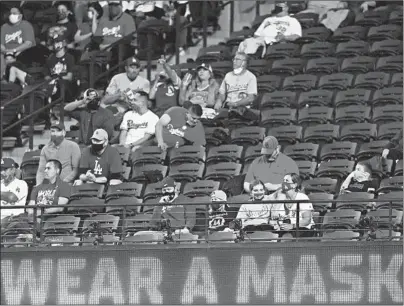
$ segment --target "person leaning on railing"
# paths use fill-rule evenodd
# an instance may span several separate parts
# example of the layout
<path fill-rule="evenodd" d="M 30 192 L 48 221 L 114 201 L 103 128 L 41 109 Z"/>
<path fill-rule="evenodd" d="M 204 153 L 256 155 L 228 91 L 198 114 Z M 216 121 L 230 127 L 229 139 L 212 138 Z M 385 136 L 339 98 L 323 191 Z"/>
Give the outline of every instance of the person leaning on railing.
<path fill-rule="evenodd" d="M 297 203 L 298 201 L 309 200 L 309 197 L 301 191 L 301 186 L 302 180 L 298 174 L 295 173 L 285 174 L 282 184 L 282 187 L 276 191 L 276 192 L 269 196 L 269 200 L 284 201 L 282 200 L 293 201 L 289 203 L 282 202 L 273 204 L 272 203 L 270 213 L 269 222 L 275 229 L 279 231 L 279 235 L 280 237 L 287 233 L 293 234 L 291 236 L 308 237 L 313 237 L 315 233 L 312 229 L 315 224 L 312 217 L 313 207 L 312 203 Z M 297 212 L 298 206 L 299 204 L 299 215 Z"/>

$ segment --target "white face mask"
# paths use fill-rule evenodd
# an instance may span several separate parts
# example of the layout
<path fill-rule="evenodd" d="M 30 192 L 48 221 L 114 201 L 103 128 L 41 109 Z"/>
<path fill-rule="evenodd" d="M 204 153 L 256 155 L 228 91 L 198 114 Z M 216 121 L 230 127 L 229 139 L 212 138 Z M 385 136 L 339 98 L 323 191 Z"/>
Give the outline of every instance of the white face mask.
<path fill-rule="evenodd" d="M 92 11 L 88 11 L 88 18 L 92 20 L 94 16 L 94 13 Z"/>
<path fill-rule="evenodd" d="M 243 68 L 241 67 L 239 68 L 233 69 L 233 73 L 239 75 L 237 74 L 241 74 L 243 72 Z"/>
<path fill-rule="evenodd" d="M 10 23 L 14 24 L 18 22 L 20 19 L 20 15 L 14 14 L 10 14 L 9 19 Z"/>
<path fill-rule="evenodd" d="M 369 180 L 370 176 L 369 173 L 356 170 L 354 173 L 354 179 L 359 182 L 365 181 Z"/>

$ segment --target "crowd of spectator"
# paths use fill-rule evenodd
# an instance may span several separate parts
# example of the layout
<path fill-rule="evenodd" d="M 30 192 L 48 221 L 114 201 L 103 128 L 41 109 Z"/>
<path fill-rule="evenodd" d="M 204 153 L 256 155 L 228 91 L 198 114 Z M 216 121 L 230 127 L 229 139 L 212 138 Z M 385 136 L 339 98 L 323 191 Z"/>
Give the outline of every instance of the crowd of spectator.
<path fill-rule="evenodd" d="M 35 52 L 44 58 L 45 80 L 53 79 L 51 96 L 57 95 L 61 88 L 65 89 L 64 114 L 77 120 L 78 139 L 74 141 L 66 139 L 66 127 L 59 119 L 50 125 L 50 142 L 42 147 L 35 185 L 29 196 L 27 183 L 17 178 L 17 166 L 12 158 L 1 159 L 1 205 L 63 205 L 68 203 L 71 187 L 85 184 L 118 185 L 124 181 L 119 146 L 129 149 L 132 161 L 136 160 L 136 151 L 147 146 L 158 146 L 162 152 L 188 145 L 206 147 L 206 137 L 203 123 L 225 128 L 230 120 L 236 119 L 247 124 L 259 120 L 261 112 L 255 104 L 258 92 L 256 75 L 249 70 L 249 56 L 255 54 L 260 46 L 265 48 L 271 44 L 295 40 L 303 35 L 299 20 L 288 13 L 288 5 L 282 3 L 276 6 L 271 16 L 264 20 L 251 38 L 243 40 L 233 58 L 233 69 L 220 80 L 215 75 L 211 65 L 205 61 L 181 78 L 162 57 L 158 62 L 158 75 L 152 83 L 139 74 L 142 68 L 139 60 L 132 53 L 125 61 L 125 72 L 113 76 L 104 92 L 93 88 L 80 88 L 74 78 L 75 65 L 96 45 L 98 50 L 108 50 L 113 43 L 142 26 L 136 18 L 143 17 L 172 20 L 173 12 L 181 1 L 142 1 L 130 9 L 124 7 L 122 1 L 90 2 L 78 23 L 77 7 L 68 2 L 56 2 L 58 20 L 36 38 L 32 25 L 22 17 L 21 8 L 11 8 L 9 20 L 1 28 L 1 57 L 5 62 L 4 81 L 26 86 L 31 76 L 25 71 L 28 53 Z M 313 204 L 301 203 L 298 210 L 296 201 L 309 200 L 303 188 L 298 166 L 294 160 L 283 153 L 276 136 L 265 136 L 260 154 L 252 163 L 245 176 L 241 191 L 248 195 L 246 202 L 235 212 L 227 205 L 228 195 L 222 190 L 216 190 L 210 195 L 209 226 L 210 230 L 235 231 L 235 220 L 241 220 L 241 228 L 252 231 L 264 225 L 281 236 L 286 233 L 296 234 L 297 227 L 301 236 L 309 237 L 314 235 Z M 169 219 L 172 228 L 187 233 L 192 232 L 197 218 L 194 205 L 186 205 L 193 200 L 182 195 L 173 178 L 167 176 L 161 182 L 162 197 L 154 208 L 150 228 L 157 228 L 160 221 Z M 307 9 L 299 13 L 315 13 L 323 25 L 333 31 L 349 17 L 350 11 L 344 1 L 310 1 Z M 342 182 L 341 193 L 358 192 L 374 192 L 376 188 L 372 176 L 372 163 L 357 163 L 356 169 Z M 402 130 L 388 145 L 382 154 L 382 158 L 402 158 Z M 2 211 L 2 228 L 6 228 L 12 218 L 24 213 L 24 208 Z M 45 208 L 45 214 L 61 213 L 62 208 Z M 360 8 L 366 10 L 375 3 L 366 0 Z M 275 199 L 279 204 L 264 203 Z"/>

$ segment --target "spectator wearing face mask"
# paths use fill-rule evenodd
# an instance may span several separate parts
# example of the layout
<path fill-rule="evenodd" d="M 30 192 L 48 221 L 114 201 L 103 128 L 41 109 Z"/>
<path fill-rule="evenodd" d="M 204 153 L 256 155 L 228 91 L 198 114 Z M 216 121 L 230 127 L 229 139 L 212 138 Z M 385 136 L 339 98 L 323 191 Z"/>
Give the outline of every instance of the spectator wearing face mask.
<path fill-rule="evenodd" d="M 169 220 L 171 228 L 176 230 L 176 232 L 189 233 L 193 229 L 195 225 L 196 213 L 194 205 L 186 205 L 191 202 L 190 198 L 180 194 L 174 180 L 170 177 L 166 177 L 161 183 L 162 191 L 162 196 L 159 202 L 159 205 L 154 208 L 151 223 L 151 227 L 158 227 L 158 223 L 162 220 Z"/>
<path fill-rule="evenodd" d="M 397 132 L 395 136 L 391 139 L 382 153 L 382 157 L 385 158 L 396 160 L 402 159 L 403 157 L 403 129 L 402 129 L 398 132 Z"/>
<path fill-rule="evenodd" d="M 202 114 L 202 109 L 200 105 L 189 102 L 186 102 L 183 107 L 172 107 L 160 118 L 156 125 L 156 141 L 158 146 L 163 150 L 174 147 L 179 147 L 188 144 L 204 146 L 206 145 L 205 131 L 200 121 Z"/>
<path fill-rule="evenodd" d="M 91 37 L 93 37 L 96 32 L 99 23 L 103 15 L 103 10 L 101 6 L 98 2 L 93 2 L 88 4 L 87 10 L 87 14 L 84 19 L 84 22 L 79 24 L 77 32 L 75 33 L 74 40 L 76 44 L 76 49 L 83 51 L 91 41 Z"/>
<path fill-rule="evenodd" d="M 250 195 L 250 201 L 258 203 L 248 204 L 243 204 L 240 208 L 236 218 L 242 221 L 243 228 L 249 228 L 262 225 L 264 224 L 268 224 L 268 219 L 270 215 L 270 209 L 272 204 L 263 202 L 269 199 L 265 193 L 267 192 L 265 186 L 263 182 L 259 180 L 253 180 L 250 185 L 251 190 Z"/>
<path fill-rule="evenodd" d="M 122 166 L 121 158 L 116 148 L 109 145 L 107 132 L 102 129 L 96 129 L 91 138 L 91 146 L 84 149 L 81 157 L 79 168 L 79 178 L 75 183 L 75 185 L 80 185 L 84 183 L 92 183 L 116 185 L 122 183 L 121 176 L 123 171 Z"/>
<path fill-rule="evenodd" d="M 232 220 L 231 212 L 228 212 L 227 196 L 225 192 L 221 190 L 216 190 L 211 193 L 210 198 L 211 203 L 209 206 L 209 230 L 215 231 L 219 231 L 229 226 L 229 224 Z"/>
<path fill-rule="evenodd" d="M 276 203 L 271 205 L 270 215 L 270 219 L 269 223 L 277 230 L 279 230 L 279 235 L 282 236 L 286 233 L 291 233 L 295 238 L 297 235 L 296 228 L 299 227 L 299 237 L 313 237 L 315 233 L 311 228 L 315 225 L 312 217 L 313 207 L 312 203 L 299 203 L 299 214 L 297 215 L 297 202 L 292 202 L 290 203 Z M 281 188 L 271 195 L 269 197 L 270 200 L 283 201 L 281 200 L 294 201 L 305 201 L 309 200 L 309 197 L 301 191 L 301 185 L 302 181 L 299 175 L 295 173 L 289 173 L 284 176 Z M 297 219 L 299 219 L 299 225 L 297 225 Z"/>
<path fill-rule="evenodd" d="M 263 145 L 261 151 L 262 156 L 255 159 L 250 166 L 245 178 L 244 185 L 245 192 L 251 193 L 251 189 L 250 182 L 256 179 L 264 182 L 266 189 L 270 192 L 278 190 L 281 186 L 285 174 L 290 173 L 299 173 L 298 166 L 294 160 L 280 152 L 280 146 L 277 139 L 273 136 L 267 136 L 263 141 Z"/>
<path fill-rule="evenodd" d="M 59 160 L 62 166 L 60 177 L 61 180 L 72 184 L 78 173 L 78 169 L 81 156 L 81 152 L 78 144 L 72 141 L 65 139 L 66 132 L 64 124 L 60 122 L 55 122 L 51 125 L 50 134 L 50 142 L 42 148 L 36 178 L 36 184 L 38 185 L 42 183 L 45 175 L 45 168 L 47 161 L 54 159 Z"/>
<path fill-rule="evenodd" d="M 230 117 L 235 115 L 238 117 L 240 116 L 247 120 L 259 120 L 259 110 L 252 109 L 251 107 L 257 95 L 257 80 L 255 75 L 247 69 L 248 55 L 244 53 L 236 53 L 233 60 L 233 71 L 227 73 L 219 89 L 219 94 L 214 108 L 219 111 L 217 119 Z"/>
<path fill-rule="evenodd" d="M 26 182 L 17 178 L 16 177 L 16 164 L 14 160 L 10 158 L 1 158 L 1 206 L 20 205 L 25 205 L 27 200 L 28 190 L 28 186 Z M 24 213 L 24 208 L 16 208 L 14 209 L 3 209 L 1 212 L 1 222 L 3 227 L 3 222 L 7 222 L 10 216 L 16 216 Z"/>
<path fill-rule="evenodd" d="M 106 90 L 105 96 L 101 100 L 102 107 L 113 106 L 109 109 L 113 109 L 114 114 L 117 116 L 118 114 L 123 115 L 128 110 L 128 106 L 125 101 L 124 92 L 129 89 L 136 91 L 143 91 L 149 94 L 150 90 L 150 82 L 146 79 L 139 75 L 141 68 L 140 63 L 135 57 L 131 57 L 126 60 L 125 70 L 126 72 L 115 75 L 111 80 Z"/>
<path fill-rule="evenodd" d="M 64 109 L 70 116 L 79 121 L 79 142 L 87 145 L 91 145 L 91 137 L 96 129 L 104 129 L 108 133 L 109 139 L 113 135 L 115 119 L 111 111 L 100 107 L 100 98 L 98 92 L 94 89 L 89 88 L 85 91 L 82 99 L 71 102 L 66 105 Z"/>
<path fill-rule="evenodd" d="M 156 78 L 150 91 L 149 98 L 154 101 L 154 106 L 153 110 L 159 117 L 163 115 L 169 108 L 178 105 L 179 89 L 181 84 L 181 80 L 175 71 L 167 64 L 165 59 L 161 57 L 158 62 L 162 69 Z"/>
<path fill-rule="evenodd" d="M 356 166 L 354 171 L 348 175 L 348 176 L 342 184 L 340 189 L 340 193 L 363 192 L 374 192 L 377 188 L 377 182 L 372 179 L 372 167 L 369 165 L 371 164 L 359 162 Z"/>
<path fill-rule="evenodd" d="M 130 148 L 132 152 L 148 142 L 155 135 L 155 127 L 159 119 L 158 116 L 148 109 L 148 94 L 142 91 L 136 92 L 127 89 L 126 95 L 128 100 L 128 104 L 130 108 L 124 115 L 120 128 L 121 130 L 119 143 L 123 146 Z"/>

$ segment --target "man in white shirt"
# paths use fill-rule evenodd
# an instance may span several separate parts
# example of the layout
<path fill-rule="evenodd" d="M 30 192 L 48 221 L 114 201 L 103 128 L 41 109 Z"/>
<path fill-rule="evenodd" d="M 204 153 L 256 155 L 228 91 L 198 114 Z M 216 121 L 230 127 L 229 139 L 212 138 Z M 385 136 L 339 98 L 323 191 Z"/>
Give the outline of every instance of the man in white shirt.
<path fill-rule="evenodd" d="M 101 101 L 101 107 L 114 106 L 116 109 L 114 113 L 118 112 L 122 114 L 128 110 L 128 105 L 124 102 L 125 98 L 123 93 L 128 89 L 131 89 L 135 91 L 143 91 L 149 94 L 150 90 L 150 82 L 146 79 L 139 75 L 140 70 L 140 62 L 134 57 L 132 57 L 128 59 L 127 58 L 125 68 L 126 72 L 115 75 L 111 80 L 106 90 L 106 94 Z"/>
<path fill-rule="evenodd" d="M 141 91 L 136 92 L 129 90 L 124 94 L 126 95 L 128 104 L 130 108 L 124 115 L 122 122 L 120 126 L 121 131 L 120 136 L 120 145 L 130 148 L 132 152 L 133 152 L 141 146 L 147 143 L 155 134 L 155 126 L 159 119 L 158 116 L 148 109 L 148 93 Z"/>
<path fill-rule="evenodd" d="M 16 164 L 14 160 L 10 158 L 1 158 L 1 206 L 25 205 L 26 203 L 28 192 L 28 186 L 26 182 L 15 177 L 16 171 Z M 1 218 L 2 222 L 12 216 L 16 216 L 24 213 L 24 208 L 17 208 L 13 209 L 1 209 Z"/>

